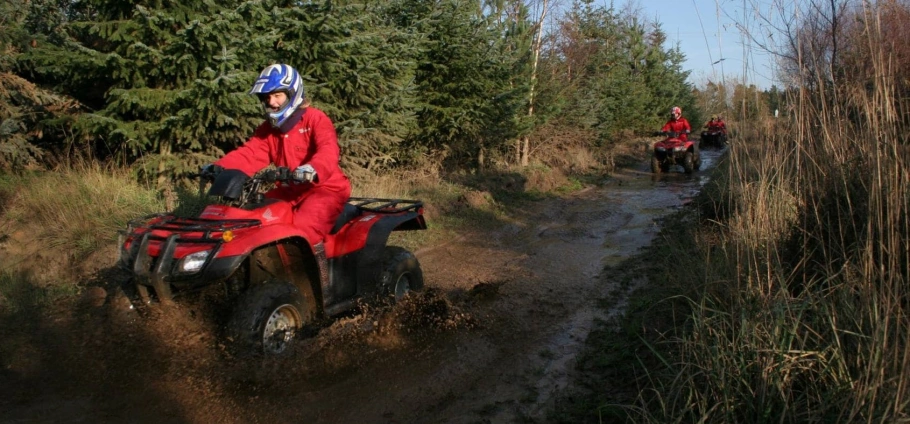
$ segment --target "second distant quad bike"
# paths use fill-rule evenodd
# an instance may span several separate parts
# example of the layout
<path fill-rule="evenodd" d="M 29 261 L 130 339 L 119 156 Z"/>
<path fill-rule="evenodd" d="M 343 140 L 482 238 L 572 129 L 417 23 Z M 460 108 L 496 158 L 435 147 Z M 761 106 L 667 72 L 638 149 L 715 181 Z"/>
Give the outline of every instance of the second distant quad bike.
<path fill-rule="evenodd" d="M 700 145 L 704 147 L 712 147 L 721 148 L 726 145 L 727 141 L 727 136 L 722 130 L 718 129 L 710 129 L 701 133 Z"/>
<path fill-rule="evenodd" d="M 415 200 L 368 198 L 351 198 L 346 204 L 334 227 L 322 243 L 311 244 L 292 222 L 292 203 L 265 197 L 263 190 L 282 184 L 301 184 L 287 168 L 277 168 L 249 177 L 239 170 L 224 170 L 216 174 L 198 175 L 202 182 L 200 191 L 211 181 L 208 194 L 221 201 L 207 206 L 197 217 L 180 217 L 173 214 L 159 214 L 131 222 L 122 234 L 119 265 L 130 272 L 131 280 L 124 289 L 134 306 L 142 308 L 153 303 L 179 301 L 185 294 L 213 289 L 230 308 L 225 326 L 227 338 L 244 350 L 276 354 L 286 351 L 302 328 L 320 318 L 334 316 L 351 309 L 357 300 L 370 296 L 383 296 L 396 301 L 424 287 L 423 275 L 416 257 L 405 248 L 386 245 L 392 231 L 426 229 L 422 202 Z"/>
<path fill-rule="evenodd" d="M 651 165 L 651 169 L 652 173 L 657 174 L 669 171 L 671 166 L 676 165 L 681 165 L 685 173 L 690 174 L 701 168 L 701 160 L 698 145 L 690 140 L 680 138 L 680 134 L 676 132 L 663 132 L 666 138 L 654 144 Z"/>

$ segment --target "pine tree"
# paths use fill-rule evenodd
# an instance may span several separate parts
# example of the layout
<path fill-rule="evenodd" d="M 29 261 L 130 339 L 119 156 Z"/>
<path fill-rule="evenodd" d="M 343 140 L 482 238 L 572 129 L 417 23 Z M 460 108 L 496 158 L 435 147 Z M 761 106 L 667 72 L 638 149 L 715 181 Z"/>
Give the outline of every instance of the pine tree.
<path fill-rule="evenodd" d="M 56 124 L 62 115 L 78 107 L 72 100 L 55 94 L 38 86 L 14 73 L 17 58 L 26 50 L 34 48 L 36 41 L 29 37 L 27 30 L 28 21 L 26 2 L 19 0 L 13 0 L 0 5 L 0 77 L 0 169 L 5 170 L 19 169 L 54 160 L 55 154 L 63 146 L 43 144 L 42 139 L 45 133 L 51 135 L 61 130 L 61 126 Z"/>
<path fill-rule="evenodd" d="M 220 5 L 203 1 L 146 4 L 142 2 L 96 1 L 91 3 L 91 10 L 67 11 L 68 19 L 45 31 L 44 38 L 62 38 L 59 48 L 52 43 L 23 57 L 23 63 L 35 73 L 38 81 L 59 86 L 62 90 L 83 102 L 92 110 L 75 118 L 74 127 L 76 136 L 90 147 L 98 157 L 116 157 L 128 164 L 138 159 L 137 172 L 164 184 L 168 178 L 198 169 L 198 165 L 220 153 L 222 147 L 249 134 L 258 120 L 243 118 L 255 114 L 256 104 L 252 97 L 238 96 L 254 77 L 237 52 L 245 33 L 241 17 L 224 3 Z"/>
<path fill-rule="evenodd" d="M 408 158 L 398 144 L 416 129 L 417 123 L 414 111 L 416 93 L 414 84 L 415 36 L 396 26 L 391 18 L 398 7 L 396 2 L 327 2 L 299 4 L 293 1 L 271 11 L 271 20 L 255 28 L 254 32 L 267 33 L 265 37 L 274 48 L 270 57 L 262 57 L 257 65 L 263 67 L 276 61 L 290 64 L 298 69 L 305 79 L 306 97 L 332 117 L 338 131 L 346 165 L 372 168 L 392 165 Z"/>
<path fill-rule="evenodd" d="M 409 51 L 411 36 L 388 21 L 387 5 L 275 0 L 212 3 L 204 1 L 169 3 L 102 1 L 92 3 L 93 10 L 62 13 L 70 18 L 46 22 L 44 35 L 63 39 L 63 48 L 48 47 L 29 55 L 23 62 L 43 83 L 56 85 L 89 105 L 93 111 L 77 118 L 76 134 L 100 156 L 112 155 L 136 166 L 139 173 L 164 183 L 166 179 L 189 171 L 243 142 L 263 118 L 255 97 L 245 94 L 261 69 L 273 63 L 289 63 L 304 75 L 307 97 L 335 119 L 348 163 L 369 167 L 398 161 L 401 154 L 395 145 L 414 130 L 413 90 L 414 54 Z"/>
<path fill-rule="evenodd" d="M 561 125 L 593 131 L 599 136 L 595 144 L 609 143 L 618 135 L 628 131 L 646 133 L 660 127 L 666 119 L 666 111 L 675 104 L 692 113 L 694 104 L 691 88 L 685 81 L 689 74 L 680 68 L 684 57 L 678 48 L 667 49 L 663 45 L 666 39 L 659 26 L 649 27 L 641 23 L 637 16 L 617 14 L 613 9 L 597 6 L 588 1 L 574 3 L 562 22 L 551 52 L 545 55 L 544 67 L 553 77 L 547 80 L 541 91 L 542 102 L 557 105 L 547 113 L 552 116 L 559 116 Z"/>
<path fill-rule="evenodd" d="M 444 152 L 460 163 L 476 163 L 481 152 L 499 149 L 518 134 L 520 122 L 517 118 L 526 105 L 527 77 L 513 74 L 520 66 L 520 60 L 527 60 L 527 42 L 520 37 L 528 37 L 527 28 L 512 21 L 500 21 L 502 9 L 494 3 L 488 3 L 486 13 L 477 3 L 464 0 L 437 2 L 411 0 L 404 7 L 410 12 L 402 23 L 410 25 L 425 37 L 421 41 L 415 81 L 421 101 L 417 108 L 417 116 L 421 125 L 417 133 L 410 139 L 415 150 L 430 150 Z"/>

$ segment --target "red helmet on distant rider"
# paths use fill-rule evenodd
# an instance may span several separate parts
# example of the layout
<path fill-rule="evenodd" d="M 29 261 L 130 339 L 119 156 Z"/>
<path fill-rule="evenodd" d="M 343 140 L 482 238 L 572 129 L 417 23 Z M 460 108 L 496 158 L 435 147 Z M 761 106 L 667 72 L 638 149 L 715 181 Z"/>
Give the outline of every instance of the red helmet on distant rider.
<path fill-rule="evenodd" d="M 679 118 L 681 115 L 681 108 L 677 106 L 675 106 L 671 108 L 671 117 L 674 119 L 679 119 Z"/>

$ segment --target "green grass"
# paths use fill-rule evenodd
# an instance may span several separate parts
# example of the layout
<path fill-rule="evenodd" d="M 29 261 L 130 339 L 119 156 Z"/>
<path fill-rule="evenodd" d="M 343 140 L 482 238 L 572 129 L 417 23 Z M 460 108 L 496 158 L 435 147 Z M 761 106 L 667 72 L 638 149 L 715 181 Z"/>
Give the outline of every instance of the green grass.
<path fill-rule="evenodd" d="M 149 213 L 163 211 L 164 204 L 155 191 L 134 182 L 125 170 L 110 170 L 95 166 L 88 166 L 79 168 L 2 177 L 8 202 L 3 213 L 4 221 L 12 222 L 34 234 L 35 240 L 48 248 L 68 256 L 83 257 L 104 246 L 115 242 L 118 230 L 124 228 L 129 220 Z"/>

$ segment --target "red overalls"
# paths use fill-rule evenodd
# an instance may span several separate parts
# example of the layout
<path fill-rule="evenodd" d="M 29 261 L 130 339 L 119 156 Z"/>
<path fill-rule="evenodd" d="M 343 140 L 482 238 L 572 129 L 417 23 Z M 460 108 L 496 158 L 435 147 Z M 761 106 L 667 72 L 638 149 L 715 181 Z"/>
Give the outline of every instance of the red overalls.
<path fill-rule="evenodd" d="M 226 169 L 237 169 L 251 176 L 271 163 L 293 170 L 300 165 L 309 164 L 316 170 L 317 182 L 310 184 L 295 184 L 274 189 L 266 193 L 267 197 L 290 201 L 294 208 L 294 224 L 302 230 L 311 244 L 320 243 L 331 229 L 351 194 L 350 182 L 339 166 L 340 151 L 334 126 L 325 113 L 312 107 L 307 107 L 298 123 L 286 133 L 282 133 L 267 122 L 260 125 L 249 140 L 242 146 L 226 155 L 214 163 Z"/>
<path fill-rule="evenodd" d="M 665 124 L 661 130 L 662 132 L 666 132 L 670 131 L 679 133 L 679 138 L 684 141 L 687 141 L 687 131 L 691 131 L 691 127 L 686 118 L 681 117 L 675 120 L 671 119 Z"/>

